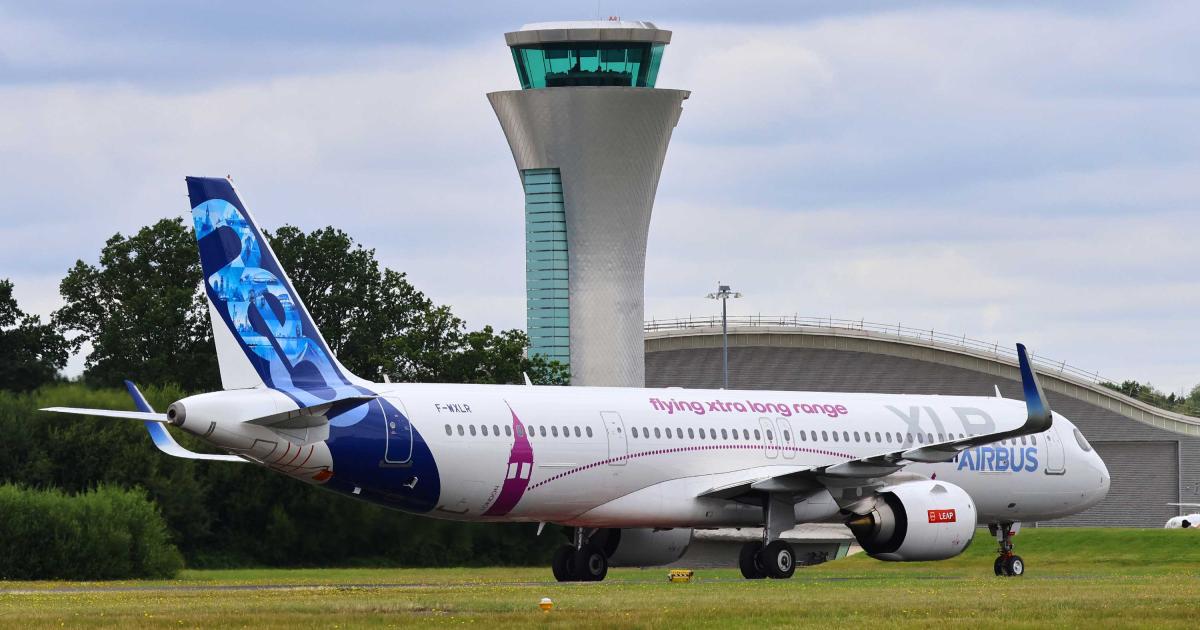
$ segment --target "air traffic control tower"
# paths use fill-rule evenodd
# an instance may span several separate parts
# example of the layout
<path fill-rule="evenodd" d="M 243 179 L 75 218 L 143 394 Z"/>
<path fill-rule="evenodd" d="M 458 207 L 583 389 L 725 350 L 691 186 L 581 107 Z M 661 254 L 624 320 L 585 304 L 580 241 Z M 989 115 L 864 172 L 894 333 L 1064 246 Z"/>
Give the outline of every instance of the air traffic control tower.
<path fill-rule="evenodd" d="M 654 88 L 665 47 L 672 34 L 648 22 L 610 20 L 529 24 L 504 36 L 511 50 L 522 89 L 487 94 L 511 147 L 525 195 L 527 319 L 531 353 L 569 364 L 572 385 L 640 387 L 644 385 L 644 274 L 647 237 L 652 208 L 665 153 L 689 91 Z"/>

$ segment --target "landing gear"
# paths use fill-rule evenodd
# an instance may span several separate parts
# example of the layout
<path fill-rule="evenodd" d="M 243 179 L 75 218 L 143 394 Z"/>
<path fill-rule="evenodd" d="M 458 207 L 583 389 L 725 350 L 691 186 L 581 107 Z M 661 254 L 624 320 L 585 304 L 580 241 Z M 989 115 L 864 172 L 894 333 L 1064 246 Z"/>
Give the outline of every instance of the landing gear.
<path fill-rule="evenodd" d="M 601 548 L 589 541 L 590 535 L 581 528 L 575 528 L 575 544 L 565 544 L 557 549 L 552 561 L 552 571 L 556 580 L 560 582 L 583 581 L 601 581 L 606 577 L 608 568 L 607 557 Z"/>
<path fill-rule="evenodd" d="M 1025 566 L 1022 558 L 1013 552 L 1012 537 L 1019 531 L 1020 523 L 1010 523 L 989 524 L 989 530 L 997 539 L 999 547 L 998 551 L 999 555 L 994 562 L 994 573 L 998 576 L 1015 577 L 1023 575 Z"/>
<path fill-rule="evenodd" d="M 752 541 L 744 544 L 740 550 L 739 559 L 739 567 L 744 578 L 747 579 L 762 579 L 766 577 L 766 570 L 759 558 L 763 545 L 761 541 Z"/>
<path fill-rule="evenodd" d="M 765 566 L 768 576 L 775 579 L 786 579 L 793 576 L 795 569 L 795 557 L 793 548 L 788 542 L 781 540 L 775 540 L 767 545 L 760 554 L 760 558 Z"/>
<path fill-rule="evenodd" d="M 786 579 L 793 576 L 795 569 L 795 553 L 791 544 L 779 538 L 781 533 L 795 526 L 794 506 L 790 496 L 778 496 L 770 493 L 763 499 L 764 525 L 763 540 L 748 542 L 743 545 L 739 554 L 739 567 L 744 578 L 749 579 L 761 579 L 765 577 L 776 579 Z"/>

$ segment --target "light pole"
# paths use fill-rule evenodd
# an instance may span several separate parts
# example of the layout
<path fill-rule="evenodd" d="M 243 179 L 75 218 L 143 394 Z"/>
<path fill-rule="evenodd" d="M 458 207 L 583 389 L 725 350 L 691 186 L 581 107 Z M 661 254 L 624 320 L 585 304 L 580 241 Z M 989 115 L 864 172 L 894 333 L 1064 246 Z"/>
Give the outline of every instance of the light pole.
<path fill-rule="evenodd" d="M 727 325 L 727 301 L 731 298 L 738 298 L 743 297 L 741 293 L 731 291 L 730 286 L 718 283 L 718 291 L 707 295 L 707 299 L 716 299 L 721 301 L 722 309 L 723 364 L 723 389 L 728 389 L 728 348 Z"/>

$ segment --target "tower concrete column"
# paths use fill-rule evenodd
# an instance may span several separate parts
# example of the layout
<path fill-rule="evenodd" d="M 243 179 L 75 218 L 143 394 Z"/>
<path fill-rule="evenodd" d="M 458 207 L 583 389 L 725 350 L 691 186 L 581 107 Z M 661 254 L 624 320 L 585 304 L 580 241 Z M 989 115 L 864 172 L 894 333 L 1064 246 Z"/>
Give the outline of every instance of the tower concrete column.
<path fill-rule="evenodd" d="M 487 94 L 511 147 L 526 198 L 526 248 L 528 328 L 532 353 L 568 363 L 573 385 L 642 387 L 644 383 L 644 276 L 647 236 L 655 194 L 669 141 L 689 91 L 654 89 L 658 63 L 671 34 L 644 22 L 585 22 L 530 25 L 507 35 L 524 89 Z"/>

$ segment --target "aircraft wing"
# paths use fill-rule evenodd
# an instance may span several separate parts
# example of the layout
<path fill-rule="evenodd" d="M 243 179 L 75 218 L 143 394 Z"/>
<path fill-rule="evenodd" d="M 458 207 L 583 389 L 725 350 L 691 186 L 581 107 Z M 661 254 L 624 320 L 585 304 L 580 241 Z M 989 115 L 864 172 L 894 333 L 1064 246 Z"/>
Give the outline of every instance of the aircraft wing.
<path fill-rule="evenodd" d="M 1049 429 L 1052 424 L 1052 413 L 1028 358 L 1025 346 L 1017 343 L 1019 365 L 1028 413 L 1026 422 L 1015 429 L 973 436 L 894 451 L 825 466 L 801 468 L 769 476 L 751 474 L 739 481 L 729 482 L 703 492 L 698 496 L 729 499 L 757 492 L 802 492 L 814 489 L 833 479 L 871 479 L 887 476 L 900 470 L 911 463 L 932 463 L 950 461 L 964 450 L 1006 439 L 1039 433 Z"/>

